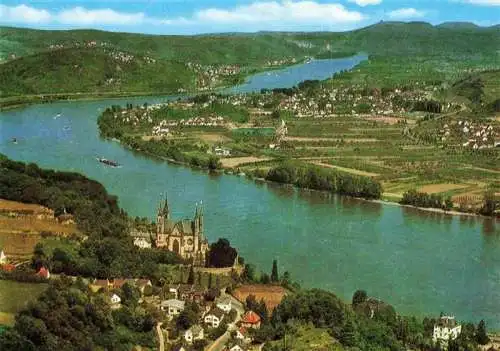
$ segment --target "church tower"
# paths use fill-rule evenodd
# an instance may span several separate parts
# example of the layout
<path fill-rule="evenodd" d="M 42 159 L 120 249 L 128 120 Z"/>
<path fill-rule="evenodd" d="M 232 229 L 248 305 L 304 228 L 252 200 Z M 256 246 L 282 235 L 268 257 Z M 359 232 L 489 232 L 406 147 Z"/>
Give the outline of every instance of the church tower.
<path fill-rule="evenodd" d="M 157 227 L 157 235 L 162 234 L 164 233 L 165 223 L 165 219 L 163 215 L 164 211 L 163 207 L 162 209 L 161 200 L 160 202 L 157 213 L 157 219 L 156 223 Z"/>

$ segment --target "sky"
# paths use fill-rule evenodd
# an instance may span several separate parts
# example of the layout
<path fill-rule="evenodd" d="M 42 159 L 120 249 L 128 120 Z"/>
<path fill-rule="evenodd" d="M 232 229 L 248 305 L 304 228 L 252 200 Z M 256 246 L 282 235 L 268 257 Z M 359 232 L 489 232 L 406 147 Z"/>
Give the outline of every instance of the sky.
<path fill-rule="evenodd" d="M 0 0 L 0 25 L 46 29 L 62 29 L 89 28 L 116 31 L 158 34 L 190 34 L 224 32 L 287 31 L 345 31 L 363 27 L 381 21 L 425 21 L 434 24 L 445 22 L 467 21 L 483 26 L 500 24 L 500 0 L 33 0 L 29 1 L 7 0 Z"/>

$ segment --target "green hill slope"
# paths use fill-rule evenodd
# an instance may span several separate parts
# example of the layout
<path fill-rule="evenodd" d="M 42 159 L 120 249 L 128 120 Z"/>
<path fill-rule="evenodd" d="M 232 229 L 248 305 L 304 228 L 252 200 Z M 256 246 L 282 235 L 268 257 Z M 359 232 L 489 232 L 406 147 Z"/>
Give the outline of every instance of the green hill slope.
<path fill-rule="evenodd" d="M 163 92 L 176 92 L 180 89 L 194 89 L 200 87 L 199 81 L 206 78 L 202 75 L 215 66 L 236 64 L 244 70 L 231 76 L 217 76 L 215 85 L 230 84 L 254 69 L 265 69 L 267 61 L 300 59 L 306 56 L 338 57 L 339 53 L 367 52 L 376 64 L 367 73 L 369 78 L 376 83 L 382 81 L 392 84 L 396 82 L 419 79 L 423 70 L 425 79 L 456 80 L 468 69 L 480 70 L 500 68 L 500 27 L 483 28 L 465 24 L 446 24 L 435 26 L 421 22 L 406 23 L 396 22 L 383 22 L 358 30 L 341 33 L 322 32 L 318 33 L 272 33 L 200 35 L 196 36 L 170 36 L 121 33 L 92 30 L 49 31 L 4 27 L 0 27 L 0 60 L 5 61 L 0 66 L 0 77 L 3 81 L 1 97 L 31 94 L 54 93 L 139 92 L 144 93 Z M 117 56 L 133 56 L 130 61 L 125 62 Z M 187 67 L 188 63 L 199 65 L 197 69 Z"/>
<path fill-rule="evenodd" d="M 75 48 L 51 51 L 14 60 L 0 66 L 0 81 L 8 83 L 2 86 L 1 94 L 5 96 L 27 94 L 81 92 L 118 92 L 122 91 L 143 92 L 157 91 L 162 92 L 169 92 L 174 91 L 184 86 L 191 86 L 195 76 L 185 65 L 175 62 L 160 60 L 153 63 L 148 61 L 143 57 L 121 52 L 108 52 L 98 48 L 92 49 Z"/>

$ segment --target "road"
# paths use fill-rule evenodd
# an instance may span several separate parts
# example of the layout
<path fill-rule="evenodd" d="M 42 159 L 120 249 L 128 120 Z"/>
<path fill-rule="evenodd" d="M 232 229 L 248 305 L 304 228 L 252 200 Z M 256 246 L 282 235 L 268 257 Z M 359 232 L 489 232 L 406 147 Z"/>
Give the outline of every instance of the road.
<path fill-rule="evenodd" d="M 232 296 L 227 294 L 231 298 L 232 308 L 236 310 L 237 315 L 233 323 L 228 324 L 228 328 L 226 332 L 220 337 L 211 344 L 207 349 L 207 351 L 222 351 L 230 339 L 231 331 L 236 330 L 237 324 L 241 318 L 245 311 L 243 304 L 241 303 Z M 226 295 L 225 291 L 222 296 Z"/>
<path fill-rule="evenodd" d="M 159 346 L 158 350 L 160 351 L 164 351 L 164 338 L 163 333 L 161 329 L 161 327 L 162 323 L 158 323 L 156 326 L 157 335 L 158 335 Z"/>

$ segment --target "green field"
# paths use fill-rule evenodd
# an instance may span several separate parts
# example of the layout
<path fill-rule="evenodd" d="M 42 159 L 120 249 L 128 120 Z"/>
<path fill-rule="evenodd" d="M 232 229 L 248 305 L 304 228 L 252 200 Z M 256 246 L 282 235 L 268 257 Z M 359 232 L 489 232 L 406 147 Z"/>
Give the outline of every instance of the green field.
<path fill-rule="evenodd" d="M 0 280 L 0 325 L 5 324 L 9 325 L 13 324 L 13 318 L 16 313 L 25 308 L 30 301 L 35 301 L 40 293 L 46 289 L 47 284 L 30 283 L 26 283 L 4 280 Z"/>

